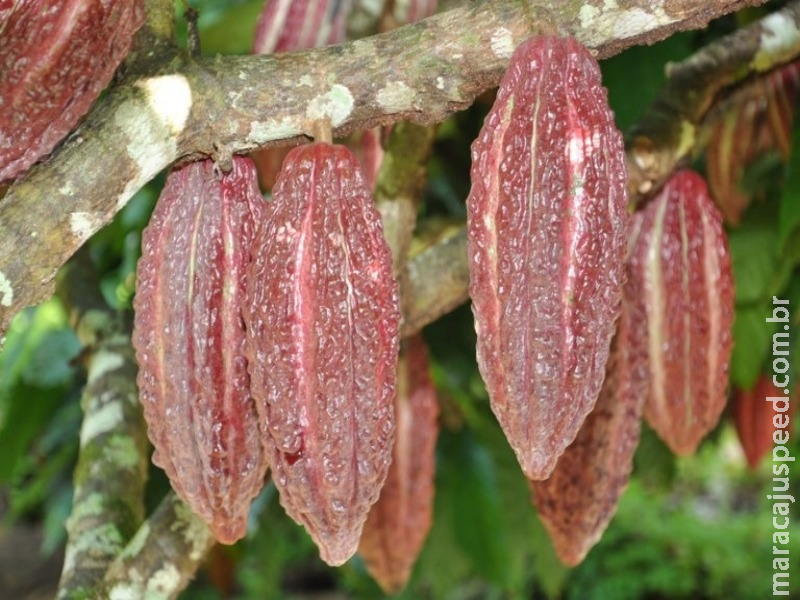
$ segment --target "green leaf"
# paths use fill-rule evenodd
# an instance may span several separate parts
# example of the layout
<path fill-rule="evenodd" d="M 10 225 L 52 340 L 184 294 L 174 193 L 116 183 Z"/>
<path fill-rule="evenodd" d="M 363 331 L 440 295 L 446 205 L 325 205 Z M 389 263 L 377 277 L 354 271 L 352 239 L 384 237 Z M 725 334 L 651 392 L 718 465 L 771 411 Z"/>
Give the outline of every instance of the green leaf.
<path fill-rule="evenodd" d="M 771 343 L 776 324 L 765 321 L 771 314 L 769 306 L 761 303 L 755 306 L 737 308 L 733 329 L 733 336 L 734 344 L 730 370 L 732 383 L 737 387 L 744 389 L 752 389 L 761 372 L 771 350 Z"/>
<path fill-rule="evenodd" d="M 10 482 L 35 436 L 41 432 L 52 417 L 54 411 L 60 402 L 63 389 L 41 388 L 18 381 L 8 392 L 10 400 L 5 417 L 0 427 L 0 440 L 2 440 L 2 452 L 0 452 L 0 484 Z"/>
<path fill-rule="evenodd" d="M 729 244 L 731 252 L 737 305 L 755 303 L 765 298 L 768 294 L 776 273 L 778 263 L 775 245 L 776 241 L 776 232 L 773 223 L 765 219 L 753 219 L 750 211 L 745 226 L 729 232 Z"/>
<path fill-rule="evenodd" d="M 800 118 L 796 118 L 792 129 L 791 152 L 789 159 L 784 171 L 785 175 L 784 182 L 780 198 L 779 217 L 779 244 L 783 247 L 791 235 L 797 232 L 800 221 Z"/>
<path fill-rule="evenodd" d="M 442 460 L 440 464 L 441 469 L 441 485 L 437 486 L 438 493 L 450 506 L 450 516 L 454 521 L 453 526 L 459 546 L 471 560 L 473 569 L 491 582 L 502 587 L 507 586 L 510 580 L 508 534 L 499 517 L 502 513 L 495 466 L 488 451 L 478 443 L 467 430 L 454 434 L 445 431 L 441 437 Z"/>
<path fill-rule="evenodd" d="M 34 354 L 38 354 L 40 360 L 46 360 L 47 351 L 41 351 L 40 347 L 48 343 L 47 339 L 51 334 L 67 330 L 68 326 L 66 314 L 61 304 L 56 300 L 49 300 L 36 307 L 25 309 L 14 318 L 9 329 L 4 349 L 0 356 L 0 421 L 3 413 L 2 403 L 8 396 L 2 392 L 14 384 L 18 378 L 22 376 Z M 71 348 L 65 348 L 62 339 L 59 343 L 61 350 L 71 352 Z M 74 351 L 69 357 L 74 356 Z"/>
<path fill-rule="evenodd" d="M 49 388 L 62 386 L 71 382 L 74 375 L 74 367 L 69 363 L 79 353 L 81 346 L 73 331 L 67 328 L 50 330 L 42 338 L 40 343 L 33 348 L 22 370 L 21 377 L 24 382 L 38 387 Z"/>
<path fill-rule="evenodd" d="M 675 456 L 648 425 L 643 421 L 641 431 L 640 440 L 634 458 L 634 473 L 637 479 L 641 481 L 650 488 L 661 489 L 668 489 L 673 483 L 676 473 L 676 465 Z"/>
<path fill-rule="evenodd" d="M 691 34 L 683 33 L 674 35 L 659 43 L 649 46 L 637 46 L 601 62 L 603 82 L 608 89 L 609 103 L 614 112 L 616 125 L 624 131 L 631 127 L 640 117 L 658 93 L 665 80 L 665 65 L 671 61 L 676 61 L 688 56 L 692 52 Z"/>
<path fill-rule="evenodd" d="M 258 17 L 264 4 L 263 0 L 251 0 L 223 10 L 214 11 L 209 9 L 201 14 L 198 25 L 200 30 L 201 47 L 203 54 L 251 54 L 255 33 L 255 29 Z"/>

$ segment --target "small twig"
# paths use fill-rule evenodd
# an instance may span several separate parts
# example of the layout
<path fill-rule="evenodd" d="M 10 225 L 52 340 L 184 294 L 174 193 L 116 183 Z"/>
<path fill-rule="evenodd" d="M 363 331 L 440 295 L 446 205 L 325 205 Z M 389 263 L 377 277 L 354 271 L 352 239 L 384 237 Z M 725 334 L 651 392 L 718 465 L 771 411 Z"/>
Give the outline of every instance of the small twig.
<path fill-rule="evenodd" d="M 194 58 L 197 58 L 201 56 L 201 47 L 198 23 L 199 13 L 197 9 L 188 5 L 185 11 L 185 16 L 187 23 L 187 41 L 189 54 Z"/>
<path fill-rule="evenodd" d="M 333 139 L 331 123 L 329 119 L 319 119 L 313 121 L 310 126 L 310 137 L 316 142 L 321 142 L 331 144 Z"/>

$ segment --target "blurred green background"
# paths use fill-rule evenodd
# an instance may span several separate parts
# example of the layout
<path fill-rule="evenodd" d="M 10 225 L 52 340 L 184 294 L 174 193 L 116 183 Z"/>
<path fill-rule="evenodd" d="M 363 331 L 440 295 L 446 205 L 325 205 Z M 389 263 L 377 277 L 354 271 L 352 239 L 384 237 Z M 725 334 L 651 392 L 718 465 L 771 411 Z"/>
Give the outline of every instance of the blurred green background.
<path fill-rule="evenodd" d="M 475 361 L 473 318 L 468 306 L 464 306 L 424 329 L 442 409 L 442 431 L 438 446 L 434 524 L 409 585 L 399 598 L 544 598 L 625 600 L 637 598 L 760 599 L 771 594 L 772 566 L 771 461 L 767 458 L 755 472 L 748 470 L 728 414 L 693 457 L 676 459 L 646 426 L 636 457 L 634 477 L 606 534 L 581 565 L 571 570 L 560 565 L 531 504 L 528 487 L 494 418 Z M 0 357 L 0 509 L 2 532 L 24 526 L 42 532 L 38 556 L 57 556 L 63 545 L 72 496 L 71 475 L 77 456 L 81 411 L 78 403 L 85 376 L 78 359 L 81 348 L 57 297 L 17 316 Z M 800 119 L 795 119 L 793 152 L 787 164 L 771 153 L 752 165 L 744 180 L 757 199 L 730 235 L 736 284 L 735 348 L 731 368 L 731 385 L 750 389 L 760 374 L 769 372 L 772 326 L 766 322 L 772 295 L 791 300 L 793 381 L 797 381 L 800 313 Z M 382 596 L 357 556 L 338 570 L 324 566 L 306 533 L 286 517 L 270 484 L 253 505 L 249 536 L 233 547 L 217 548 L 182 598 L 376 598 Z M 678 34 L 655 46 L 634 48 L 601 63 L 617 122 L 623 132 L 636 122 L 663 82 L 664 64 L 684 58 L 709 41 L 763 14 L 756 9 L 715 21 L 706 31 Z M 93 263 L 102 275 L 103 294 L 111 307 L 130 311 L 140 238 L 164 179 L 160 178 L 142 189 L 114 221 L 88 242 Z M 464 218 L 464 203 L 468 190 L 469 146 L 489 105 L 481 101 L 440 126 L 420 217 Z M 199 9 L 203 53 L 245 53 L 249 49 L 261 1 L 207 0 L 189 3 Z M 149 507 L 154 507 L 169 487 L 161 471 L 152 467 L 148 489 Z M 800 509 L 792 506 L 789 553 L 794 564 L 800 561 Z M 800 463 L 792 463 L 792 493 L 800 499 Z M 800 456 L 796 420 L 789 448 L 794 456 Z M 800 569 L 795 569 L 794 589 L 800 590 Z"/>

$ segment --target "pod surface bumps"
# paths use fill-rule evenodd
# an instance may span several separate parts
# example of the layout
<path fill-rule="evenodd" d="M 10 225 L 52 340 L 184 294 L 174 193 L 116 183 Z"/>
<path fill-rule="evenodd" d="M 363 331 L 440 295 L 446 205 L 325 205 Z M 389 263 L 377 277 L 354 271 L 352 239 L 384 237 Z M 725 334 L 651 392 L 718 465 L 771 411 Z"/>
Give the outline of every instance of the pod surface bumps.
<path fill-rule="evenodd" d="M 359 551 L 370 573 L 386 594 L 393 594 L 405 587 L 432 524 L 439 406 L 429 371 L 428 351 L 420 334 L 410 337 L 401 351 L 398 367 L 397 392 L 395 400 L 396 432 L 392 463 L 378 502 L 371 509 L 360 540 Z"/>
<path fill-rule="evenodd" d="M 734 315 L 734 291 L 730 257 L 720 211 L 713 203 L 704 180 L 695 172 L 685 169 L 675 173 L 651 202 L 634 216 L 628 274 L 642 292 L 625 298 L 638 318 L 633 319 L 634 335 L 647 340 L 646 356 L 649 384 L 645 412 L 646 421 L 676 454 L 691 454 L 717 423 L 726 404 L 726 391 L 732 344 L 732 327 Z"/>
<path fill-rule="evenodd" d="M 48 0 L 12 0 L 10 8 L 0 7 L 0 79 L 3 83 L 3 100 L 0 104 L 0 182 L 16 177 L 49 152 L 73 129 L 111 79 L 116 69 L 127 54 L 135 33 L 145 20 L 144 0 L 67 0 L 55 2 Z"/>
<path fill-rule="evenodd" d="M 399 292 L 392 273 L 392 261 L 379 216 L 355 155 L 345 147 L 320 142 L 292 149 L 284 161 L 254 247 L 254 261 L 250 270 L 246 315 L 248 323 L 248 352 L 253 392 L 274 481 L 287 514 L 306 528 L 320 549 L 322 559 L 332 565 L 342 564 L 354 553 L 370 507 L 377 499 L 391 461 L 394 432 L 394 399 L 399 340 Z"/>
<path fill-rule="evenodd" d="M 229 544 L 244 536 L 250 503 L 263 486 L 266 467 L 244 353 L 245 333 L 241 310 L 245 292 L 245 278 L 255 226 L 264 207 L 251 160 L 234 156 L 232 172 L 219 176 L 212 160 L 196 161 L 171 172 L 143 237 L 143 254 L 138 266 L 133 341 L 140 370 L 137 380 L 150 438 L 155 448 L 153 462 L 165 470 L 175 492 L 209 524 L 217 540 Z"/>
<path fill-rule="evenodd" d="M 495 413 L 526 475 L 533 480 L 547 478 L 596 402 L 604 376 L 610 342 L 619 310 L 628 220 L 625 159 L 622 138 L 613 121 L 597 63 L 588 50 L 573 38 L 534 37 L 518 47 L 500 84 L 496 100 L 472 149 L 472 187 L 467 203 L 470 291 L 476 323 L 478 363 Z"/>

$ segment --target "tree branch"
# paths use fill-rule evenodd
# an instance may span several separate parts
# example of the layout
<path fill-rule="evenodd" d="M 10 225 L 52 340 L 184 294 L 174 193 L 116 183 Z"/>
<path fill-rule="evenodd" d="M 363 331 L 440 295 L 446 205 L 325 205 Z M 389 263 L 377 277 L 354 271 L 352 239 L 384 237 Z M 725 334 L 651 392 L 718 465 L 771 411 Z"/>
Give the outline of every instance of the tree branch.
<path fill-rule="evenodd" d="M 144 517 L 144 490 L 147 474 L 147 439 L 135 381 L 137 367 L 129 335 L 124 332 L 125 327 L 103 301 L 97 277 L 87 252 L 81 251 L 70 262 L 59 288 L 60 295 L 71 310 L 72 320 L 81 341 L 88 350 L 88 378 L 81 401 L 84 417 L 81 433 L 79 458 L 74 474 L 75 488 L 72 512 L 67 524 L 68 540 L 58 595 L 59 599 L 87 596 L 140 525 Z"/>
<path fill-rule="evenodd" d="M 147 474 L 147 440 L 135 382 L 136 364 L 128 335 L 116 334 L 101 341 L 93 352 L 89 362 L 88 381 L 81 400 L 85 414 L 81 434 L 81 450 L 74 476 L 75 490 L 73 509 L 67 524 L 69 537 L 59 589 L 59 598 L 70 598 L 88 592 L 104 575 L 108 566 L 122 550 L 144 518 L 144 486 Z"/>
<path fill-rule="evenodd" d="M 691 154 L 698 141 L 698 128 L 721 91 L 726 87 L 740 82 L 750 76 L 767 71 L 784 62 L 800 55 L 800 2 L 793 2 L 783 9 L 704 48 L 687 59 L 670 67 L 667 81 L 658 97 L 631 133 L 628 148 L 629 189 L 633 200 L 641 202 L 645 197 L 660 186 L 678 162 Z"/>
<path fill-rule="evenodd" d="M 151 598 L 163 600 L 174 598 L 187 586 L 215 541 L 205 523 L 197 516 L 173 493 L 169 493 L 156 510 L 140 528 L 128 545 L 111 565 L 93 597 L 110 598 Z"/>
<path fill-rule="evenodd" d="M 216 157 L 225 167 L 231 154 L 297 138 L 308 131 L 309 120 L 329 116 L 339 134 L 402 120 L 426 124 L 443 120 L 451 113 L 469 106 L 478 94 L 496 85 L 515 46 L 537 32 L 557 30 L 574 35 L 604 58 L 634 44 L 658 41 L 678 30 L 703 27 L 710 19 L 765 0 L 669 0 L 654 8 L 649 0 L 586 0 L 582 3 L 565 3 L 560 0 L 491 0 L 444 13 L 385 34 L 331 48 L 272 56 L 231 56 L 195 61 L 168 51 L 152 76 L 122 82 L 97 104 L 83 124 L 44 162 L 36 166 L 12 186 L 0 204 L 0 349 L 11 318 L 22 308 L 50 296 L 55 272 L 91 235 L 106 224 L 144 184 L 179 158 L 204 154 Z"/>
<path fill-rule="evenodd" d="M 425 326 L 443 316 L 468 299 L 469 273 L 466 244 L 466 228 L 462 227 L 451 235 L 444 238 L 415 256 L 407 263 L 408 275 L 408 287 L 402 290 L 405 312 L 401 332 L 403 338 L 419 331 Z"/>

